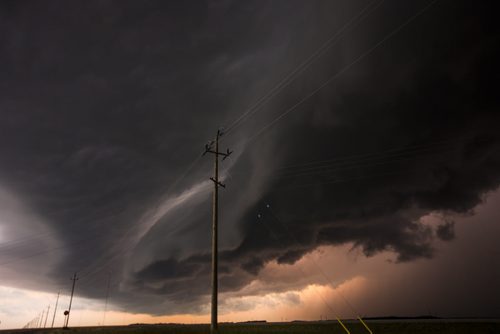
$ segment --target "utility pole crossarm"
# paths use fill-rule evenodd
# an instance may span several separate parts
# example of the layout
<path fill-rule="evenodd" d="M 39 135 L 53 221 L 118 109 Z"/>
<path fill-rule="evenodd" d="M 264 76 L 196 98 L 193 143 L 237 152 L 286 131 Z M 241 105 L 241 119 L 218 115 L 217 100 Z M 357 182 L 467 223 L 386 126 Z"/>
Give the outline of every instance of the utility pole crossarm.
<path fill-rule="evenodd" d="M 225 188 L 225 184 L 224 184 L 219 181 L 218 181 L 212 177 L 210 177 L 210 181 L 211 180 L 218 185 L 224 188 Z"/>
<path fill-rule="evenodd" d="M 210 148 L 212 147 L 208 145 L 210 144 L 206 144 L 205 146 L 205 150 L 203 154 L 201 155 L 203 156 L 207 153 L 211 153 L 216 155 L 217 156 L 223 156 L 223 159 L 221 160 L 224 160 L 232 154 L 234 152 L 227 149 L 227 151 L 225 152 L 221 152 L 215 151 Z"/>

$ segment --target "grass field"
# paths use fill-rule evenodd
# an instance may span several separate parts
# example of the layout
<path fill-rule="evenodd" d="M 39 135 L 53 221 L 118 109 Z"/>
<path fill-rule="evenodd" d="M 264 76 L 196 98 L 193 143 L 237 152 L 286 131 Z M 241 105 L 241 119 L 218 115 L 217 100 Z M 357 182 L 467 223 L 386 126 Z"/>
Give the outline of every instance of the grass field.
<path fill-rule="evenodd" d="M 496 334 L 500 333 L 500 321 L 446 321 L 411 321 L 407 322 L 401 321 L 394 322 L 374 321 L 368 323 L 374 334 L 420 334 L 424 333 L 431 334 L 437 333 L 444 334 Z M 136 325 L 116 327 L 90 327 L 72 328 L 68 330 L 56 329 L 30 329 L 10 331 L 0 331 L 0 333 L 38 333 L 42 334 L 63 333 L 91 333 L 114 334 L 122 333 L 131 334 L 153 334 L 157 333 L 174 334 L 198 334 L 210 332 L 208 325 L 173 325 Z M 237 334 L 250 333 L 261 334 L 268 333 L 335 334 L 346 333 L 337 322 L 309 322 L 305 323 L 274 323 L 252 324 L 220 324 L 220 334 Z M 346 323 L 351 334 L 369 333 L 359 323 Z"/>

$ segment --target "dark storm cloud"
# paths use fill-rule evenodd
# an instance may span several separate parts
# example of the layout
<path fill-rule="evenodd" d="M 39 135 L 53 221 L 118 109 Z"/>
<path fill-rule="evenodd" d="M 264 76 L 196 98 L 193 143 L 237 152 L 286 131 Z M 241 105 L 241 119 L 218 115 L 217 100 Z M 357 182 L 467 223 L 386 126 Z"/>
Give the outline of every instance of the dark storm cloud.
<path fill-rule="evenodd" d="M 237 117 L 364 6 L 365 2 L 191 2 L 5 2 L 0 13 L 2 74 L 0 78 L 0 186 L 19 198 L 50 227 L 52 237 L 64 244 L 64 257 L 49 275 L 56 282 L 65 282 L 70 271 L 82 270 L 81 293 L 91 297 L 103 297 L 107 272 L 113 270 L 120 285 L 113 297 L 126 310 L 159 313 L 197 311 L 209 292 L 210 234 L 209 158 L 205 158 L 178 183 L 178 179 L 217 127 Z M 221 291 L 236 291 L 252 281 L 267 262 L 293 263 L 318 246 L 352 243 L 369 256 L 388 249 L 397 253 L 397 262 L 433 257 L 434 234 L 443 240 L 453 240 L 453 225 L 427 226 L 418 221 L 429 212 L 467 213 L 483 200 L 483 194 L 498 187 L 500 166 L 498 105 L 494 83 L 498 80 L 497 28 L 488 8 L 446 1 L 437 3 L 291 114 L 249 143 L 244 143 L 278 115 L 366 51 L 426 4 L 386 1 L 358 25 L 347 31 L 342 39 L 285 90 L 220 143 L 235 149 L 234 158 L 224 161 L 226 189 L 221 193 Z"/>
<path fill-rule="evenodd" d="M 444 241 L 449 241 L 454 239 L 455 237 L 455 229 L 454 231 L 455 223 L 452 221 L 448 221 L 438 226 L 436 230 L 436 233 L 439 238 Z"/>
<path fill-rule="evenodd" d="M 242 287 L 254 279 L 266 262 L 276 259 L 280 263 L 292 263 L 319 245 L 339 244 L 352 242 L 369 256 L 388 249 L 397 253 L 397 262 L 434 257 L 433 243 L 434 233 L 442 240 L 453 240 L 453 225 L 448 223 L 432 227 L 419 222 L 420 218 L 431 212 L 466 213 L 482 201 L 483 194 L 498 187 L 499 147 L 497 106 L 493 88 L 496 50 L 494 46 L 495 35 L 490 31 L 486 12 L 472 8 L 455 7 L 452 16 L 442 20 L 447 4 L 440 4 L 413 26 L 396 38 L 342 80 L 328 88 L 273 132 L 258 139 L 273 147 L 269 150 L 256 143 L 254 165 L 258 169 L 257 158 L 266 161 L 263 168 L 271 168 L 275 171 L 265 178 L 267 184 L 257 202 L 242 218 L 243 241 L 221 254 L 222 263 L 233 268 L 232 273 L 222 275 L 221 289 Z M 291 85 L 297 91 L 281 99 L 281 111 L 298 99 L 294 95 L 303 96 L 308 88 Z M 234 168 L 232 184 L 241 184 L 238 173 L 245 174 L 245 163 L 238 162 Z M 199 281 L 208 280 L 208 261 L 198 277 Z M 283 166 L 295 166 L 281 171 L 274 162 L 277 156 Z M 307 165 L 311 161 L 324 161 L 326 156 L 334 161 Z M 191 257 L 182 260 L 184 266 L 191 265 Z M 343 68 L 345 61 L 331 67 Z M 322 66 L 315 75 L 321 77 Z"/>

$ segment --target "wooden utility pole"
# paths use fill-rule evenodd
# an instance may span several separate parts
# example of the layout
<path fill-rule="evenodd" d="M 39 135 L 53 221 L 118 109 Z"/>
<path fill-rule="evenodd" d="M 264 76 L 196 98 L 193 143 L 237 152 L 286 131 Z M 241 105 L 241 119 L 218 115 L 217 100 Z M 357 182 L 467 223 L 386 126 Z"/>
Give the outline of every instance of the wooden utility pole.
<path fill-rule="evenodd" d="M 55 305 L 53 317 L 52 321 L 51 328 L 53 328 L 56 314 L 57 309 L 58 305 L 59 295 L 60 297 L 60 290 L 57 295 L 56 303 Z"/>
<path fill-rule="evenodd" d="M 105 324 L 106 313 L 107 309 L 109 293 L 111 277 L 111 272 L 109 272 L 108 275 L 107 286 L 106 295 L 104 311 L 103 315 L 102 326 L 106 325 Z"/>
<path fill-rule="evenodd" d="M 72 302 L 75 286 L 76 281 L 78 280 L 76 272 L 75 271 L 73 278 L 70 279 L 73 281 L 72 285 L 72 289 L 71 294 L 69 306 L 67 313 L 66 320 L 64 327 L 64 328 L 68 328 L 70 314 L 71 310 Z"/>
<path fill-rule="evenodd" d="M 42 328 L 43 320 L 45 314 L 45 310 L 42 310 L 42 315 L 41 313 L 40 321 L 38 327 L 41 328 Z"/>
<path fill-rule="evenodd" d="M 210 178 L 214 183 L 214 187 L 212 209 L 212 287 L 211 310 L 211 333 L 214 334 L 218 332 L 218 323 L 217 319 L 218 303 L 218 190 L 219 186 L 226 187 L 223 183 L 219 182 L 218 173 L 219 156 L 223 156 L 223 160 L 227 158 L 232 153 L 228 148 L 226 152 L 218 152 L 218 145 L 219 139 L 223 134 L 222 130 L 218 130 L 214 141 L 212 141 L 205 145 L 205 152 L 202 154 L 210 153 L 214 155 L 214 176 Z M 211 148 L 215 145 L 214 149 Z"/>
<path fill-rule="evenodd" d="M 44 328 L 46 327 L 47 321 L 49 314 L 50 309 L 50 305 L 49 303 L 48 307 L 44 323 Z"/>

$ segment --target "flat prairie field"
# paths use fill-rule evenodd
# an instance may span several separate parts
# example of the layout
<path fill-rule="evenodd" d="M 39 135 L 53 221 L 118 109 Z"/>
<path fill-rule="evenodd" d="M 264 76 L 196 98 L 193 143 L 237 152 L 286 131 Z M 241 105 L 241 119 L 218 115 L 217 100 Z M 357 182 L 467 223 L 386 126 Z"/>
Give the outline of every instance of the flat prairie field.
<path fill-rule="evenodd" d="M 367 321 L 368 325 L 374 334 L 446 334 L 500 334 L 500 321 L 496 320 L 487 321 L 463 321 L 443 320 L 441 321 Z M 154 334 L 158 333 L 173 334 L 210 334 L 209 325 L 175 324 L 159 324 L 157 325 L 139 325 L 99 327 L 75 327 L 67 330 L 57 329 L 25 329 L 0 331 L 0 333 L 31 333 L 50 334 L 91 333 L 114 334 L 124 333 L 131 334 Z M 338 323 L 327 321 L 321 322 L 264 323 L 219 324 L 219 334 L 260 334 L 264 333 L 331 334 L 343 334 L 347 333 Z M 346 322 L 345 324 L 351 334 L 365 334 L 369 333 L 360 323 Z"/>

